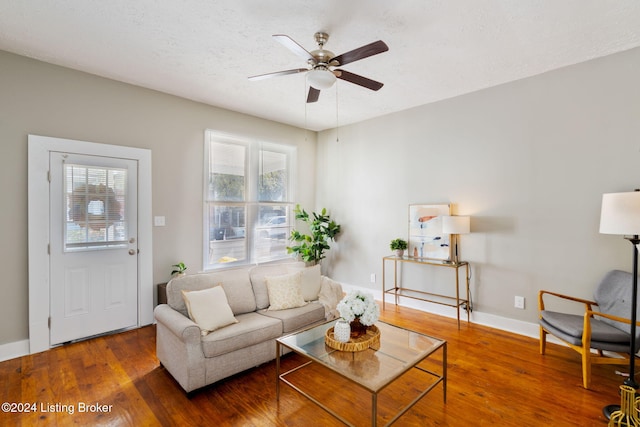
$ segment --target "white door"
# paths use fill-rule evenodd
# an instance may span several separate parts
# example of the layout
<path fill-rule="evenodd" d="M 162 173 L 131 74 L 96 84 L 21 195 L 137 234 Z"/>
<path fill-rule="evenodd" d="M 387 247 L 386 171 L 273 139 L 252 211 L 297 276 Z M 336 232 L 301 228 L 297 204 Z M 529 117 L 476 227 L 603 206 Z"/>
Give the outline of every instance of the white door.
<path fill-rule="evenodd" d="M 54 345 L 103 333 L 136 326 L 138 321 L 137 175 L 137 160 L 51 152 L 50 157 L 50 333 L 50 344 Z"/>

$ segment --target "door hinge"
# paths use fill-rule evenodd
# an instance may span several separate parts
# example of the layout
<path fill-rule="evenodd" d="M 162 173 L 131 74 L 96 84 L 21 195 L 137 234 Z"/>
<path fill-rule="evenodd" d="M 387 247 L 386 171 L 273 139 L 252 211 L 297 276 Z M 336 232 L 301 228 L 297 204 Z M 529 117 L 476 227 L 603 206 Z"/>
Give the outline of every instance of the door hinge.
<path fill-rule="evenodd" d="M 48 320 L 48 328 L 51 329 L 51 318 L 49 315 Z"/>
<path fill-rule="evenodd" d="M 51 182 L 51 172 L 49 171 L 47 171 L 47 180 L 50 184 Z"/>
<path fill-rule="evenodd" d="M 47 244 L 47 254 L 50 255 L 50 244 Z"/>

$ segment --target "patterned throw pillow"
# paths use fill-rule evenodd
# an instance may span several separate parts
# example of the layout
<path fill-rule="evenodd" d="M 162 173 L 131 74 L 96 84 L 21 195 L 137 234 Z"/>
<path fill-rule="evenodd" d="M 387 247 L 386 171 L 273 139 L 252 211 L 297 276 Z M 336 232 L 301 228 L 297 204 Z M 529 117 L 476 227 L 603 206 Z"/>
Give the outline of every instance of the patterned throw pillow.
<path fill-rule="evenodd" d="M 300 285 L 301 283 L 302 271 L 291 274 L 267 277 L 265 279 L 267 286 L 270 304 L 268 309 L 273 311 L 294 308 L 303 306 L 307 304 L 302 295 Z"/>

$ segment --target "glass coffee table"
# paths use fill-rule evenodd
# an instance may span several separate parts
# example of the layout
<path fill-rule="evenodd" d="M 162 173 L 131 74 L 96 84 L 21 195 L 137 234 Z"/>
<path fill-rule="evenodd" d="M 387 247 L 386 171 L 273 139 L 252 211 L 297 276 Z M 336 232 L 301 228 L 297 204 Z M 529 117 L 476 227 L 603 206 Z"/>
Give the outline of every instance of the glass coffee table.
<path fill-rule="evenodd" d="M 347 425 L 353 425 L 347 420 L 285 377 L 313 363 L 321 365 L 369 392 L 371 396 L 371 426 L 377 426 L 378 393 L 410 371 L 415 369 L 431 377 L 432 381 L 428 383 L 428 387 L 397 413 L 386 425 L 391 425 L 423 397 L 439 384 L 443 385 L 444 402 L 446 403 L 447 345 L 446 341 L 378 321 L 376 325 L 380 331 L 380 342 L 379 349 L 368 349 L 356 352 L 347 352 L 336 350 L 325 344 L 325 334 L 336 322 L 332 321 L 299 332 L 284 336 L 276 340 L 276 392 L 278 402 L 280 398 L 280 381 L 284 382 L 298 392 Z M 280 372 L 280 359 L 285 347 L 309 360 L 283 373 Z M 440 373 L 433 372 L 417 365 L 440 349 L 442 353 L 442 368 Z"/>

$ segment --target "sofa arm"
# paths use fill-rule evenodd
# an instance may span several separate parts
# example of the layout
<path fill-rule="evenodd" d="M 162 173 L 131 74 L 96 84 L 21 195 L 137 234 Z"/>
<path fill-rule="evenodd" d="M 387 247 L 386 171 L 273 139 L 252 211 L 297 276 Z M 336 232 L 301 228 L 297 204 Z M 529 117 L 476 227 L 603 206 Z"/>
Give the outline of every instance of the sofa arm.
<path fill-rule="evenodd" d="M 206 375 L 205 360 L 201 343 L 201 332 L 197 324 L 166 304 L 156 306 L 154 315 L 157 322 L 156 329 L 156 355 L 159 361 L 176 380 L 187 393 L 206 385 Z"/>
<path fill-rule="evenodd" d="M 156 307 L 154 311 L 154 316 L 157 322 L 162 324 L 167 329 L 182 341 L 187 344 L 200 344 L 201 335 L 201 331 L 197 324 L 190 319 L 179 312 L 173 309 L 168 304 L 161 304 Z"/>

